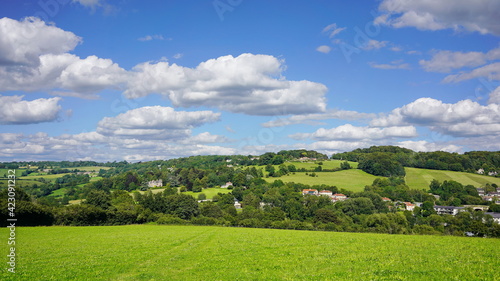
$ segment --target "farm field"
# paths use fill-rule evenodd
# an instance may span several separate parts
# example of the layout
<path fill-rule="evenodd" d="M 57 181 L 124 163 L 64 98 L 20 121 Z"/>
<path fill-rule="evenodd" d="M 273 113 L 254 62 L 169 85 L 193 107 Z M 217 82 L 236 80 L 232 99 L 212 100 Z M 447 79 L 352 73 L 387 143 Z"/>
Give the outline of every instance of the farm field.
<path fill-rule="evenodd" d="M 112 167 L 94 166 L 86 166 L 82 167 L 71 167 L 67 168 L 63 167 L 62 169 L 67 169 L 72 170 L 77 169 L 81 171 L 98 172 L 99 172 L 100 169 L 107 170 L 111 169 Z"/>
<path fill-rule="evenodd" d="M 500 274 L 498 267 L 500 239 L 469 238 L 445 236 L 416 236 L 284 230 L 190 226 L 131 225 L 125 226 L 75 227 L 36 227 L 16 228 L 16 274 L 2 270 L 0 280 L 499 280 Z M 0 237 L 7 237 L 9 229 L 3 228 L 0 232 Z M 7 243 L 2 243 L 2 253 L 7 253 Z"/>
<path fill-rule="evenodd" d="M 448 180 L 453 180 L 461 183 L 464 185 L 472 185 L 476 187 L 480 187 L 485 185 L 487 183 L 491 184 L 495 183 L 500 186 L 500 178 L 498 178 L 469 173 L 461 172 L 450 171 L 436 170 L 425 169 L 411 168 L 405 168 L 406 174 L 406 182 L 410 188 L 415 189 L 428 189 L 430 184 L 433 179 L 435 179 L 441 182 Z"/>
<path fill-rule="evenodd" d="M 34 175 L 26 176 L 22 177 L 22 179 L 27 180 L 35 180 L 39 178 L 43 178 L 49 180 L 54 181 L 58 178 L 65 176 L 63 175 L 73 174 L 71 173 L 62 173 L 60 174 L 41 175 Z"/>
<path fill-rule="evenodd" d="M 324 160 L 320 161 L 303 162 L 297 161 L 287 161 L 283 164 L 287 166 L 292 164 L 293 165 L 298 169 L 304 168 L 305 169 L 311 170 L 317 167 L 319 162 L 323 162 L 323 165 L 321 165 L 323 169 L 333 169 L 340 168 L 341 163 L 345 162 L 346 161 L 336 160 Z M 357 162 L 352 162 L 348 161 L 352 168 L 357 168 L 358 164 Z M 265 173 L 265 165 L 260 165 L 258 166 L 254 166 L 258 169 L 263 169 Z M 279 168 L 279 165 L 273 165 L 276 170 L 280 169 Z"/>
<path fill-rule="evenodd" d="M 11 169 L 2 169 L 4 168 L 0 169 L 0 178 L 8 178 L 6 177 L 10 174 L 7 172 Z M 16 174 L 16 178 L 21 176 L 22 174 L 26 169 L 13 169 L 16 171 L 15 176 Z"/>
<path fill-rule="evenodd" d="M 264 178 L 267 182 L 272 182 L 279 179 L 285 182 L 292 182 L 313 185 L 319 185 L 323 184 L 333 186 L 337 186 L 339 189 L 342 188 L 356 192 L 363 191 L 366 185 L 371 185 L 377 177 L 366 173 L 361 170 L 355 169 L 349 169 L 351 170 L 346 170 L 334 172 L 316 172 L 317 177 L 312 177 L 302 172 L 298 172 L 280 177 L 274 177 Z"/>
<path fill-rule="evenodd" d="M 194 198 L 198 198 L 199 194 L 203 193 L 205 194 L 207 199 L 212 199 L 214 195 L 216 195 L 219 193 L 228 193 L 232 191 L 232 190 L 225 188 L 206 188 L 208 189 L 203 189 L 202 192 L 195 193 L 190 191 L 182 193 L 184 194 L 193 196 Z"/>
<path fill-rule="evenodd" d="M 16 186 L 18 187 L 22 187 L 31 186 L 35 184 L 37 184 L 39 185 L 43 183 L 33 180 L 16 179 Z M 8 185 L 8 179 L 0 179 L 0 188 L 9 186 Z"/>
<path fill-rule="evenodd" d="M 204 191 L 196 193 L 190 191 L 184 192 L 182 193 L 184 194 L 193 196 L 194 198 L 198 198 L 199 194 L 203 193 L 205 194 L 207 199 L 212 199 L 214 195 L 218 194 L 219 193 L 228 193 L 232 191 L 230 189 L 216 188 L 208 188 L 202 190 Z M 166 189 L 163 188 L 159 189 L 151 189 L 151 192 L 154 194 L 163 192 Z M 144 194 L 148 191 L 137 191 L 143 194 Z"/>

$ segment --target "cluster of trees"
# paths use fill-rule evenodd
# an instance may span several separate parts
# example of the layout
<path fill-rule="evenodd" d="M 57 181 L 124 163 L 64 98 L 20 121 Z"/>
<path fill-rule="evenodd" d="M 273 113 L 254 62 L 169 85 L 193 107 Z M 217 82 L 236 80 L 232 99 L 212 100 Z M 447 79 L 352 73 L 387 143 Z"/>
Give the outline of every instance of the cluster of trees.
<path fill-rule="evenodd" d="M 437 180 L 433 180 L 430 185 L 430 192 L 440 196 L 440 200 L 437 201 L 438 205 L 456 206 L 465 205 L 472 205 L 483 204 L 485 203 L 482 199 L 478 194 L 477 190 L 474 186 L 470 185 L 463 186 L 461 183 L 452 180 L 441 183 Z"/>
<path fill-rule="evenodd" d="M 384 153 L 380 152 L 371 153 L 360 159 L 359 162 L 358 168 L 370 174 L 378 176 L 389 177 L 404 177 L 406 173 L 405 172 L 403 165 L 393 158 L 391 154 Z"/>
<path fill-rule="evenodd" d="M 463 154 L 444 152 L 445 151 L 427 152 L 415 152 L 409 149 L 393 146 L 374 146 L 369 148 L 357 149 L 349 152 L 334 154 L 331 159 L 340 159 L 358 162 L 363 162 L 374 157 L 388 159 L 392 162 L 395 161 L 405 167 L 410 167 L 431 169 L 473 172 L 482 169 L 487 173 L 491 171 L 496 171 L 500 170 L 500 151 L 493 152 L 483 151 L 477 151 L 467 152 Z"/>

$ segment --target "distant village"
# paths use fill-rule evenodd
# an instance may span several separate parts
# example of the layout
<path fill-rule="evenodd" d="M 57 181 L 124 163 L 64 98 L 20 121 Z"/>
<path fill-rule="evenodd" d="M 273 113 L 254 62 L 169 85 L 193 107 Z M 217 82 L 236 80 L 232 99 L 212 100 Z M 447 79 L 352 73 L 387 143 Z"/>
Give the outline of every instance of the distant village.
<path fill-rule="evenodd" d="M 441 206 L 435 205 L 434 210 L 438 215 L 442 215 L 446 214 L 455 216 L 460 212 L 465 211 L 468 207 L 476 211 L 486 211 L 490 208 L 486 205 L 465 205 L 460 207 L 458 206 Z M 323 190 L 319 191 L 316 189 L 302 189 L 302 196 L 326 196 L 330 198 L 333 203 L 340 201 L 344 201 L 349 199 L 346 195 L 338 193 L 334 194 L 328 190 Z M 397 201 L 393 202 L 390 198 L 382 197 L 382 201 L 393 203 L 389 208 L 395 208 L 398 210 L 405 210 L 413 212 L 416 206 L 422 207 L 423 202 L 407 202 Z M 477 188 L 477 190 L 482 199 L 486 201 L 493 202 L 500 205 L 500 188 L 496 188 L 496 192 L 490 192 L 486 194 L 483 188 Z M 500 224 L 500 213 L 492 212 L 485 212 L 485 214 L 491 215 L 493 219 L 496 223 Z M 433 195 L 438 199 L 439 199 L 439 195 Z"/>

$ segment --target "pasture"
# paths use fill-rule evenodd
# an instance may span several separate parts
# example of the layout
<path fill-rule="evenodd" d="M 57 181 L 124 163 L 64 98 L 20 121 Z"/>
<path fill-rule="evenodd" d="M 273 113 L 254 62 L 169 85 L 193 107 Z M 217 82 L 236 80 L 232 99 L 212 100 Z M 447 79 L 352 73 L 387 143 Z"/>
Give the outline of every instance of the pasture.
<path fill-rule="evenodd" d="M 433 179 L 435 179 L 441 182 L 446 181 L 453 180 L 459 182 L 464 185 L 472 185 L 477 188 L 483 186 L 487 183 L 491 184 L 495 183 L 500 186 L 500 178 L 493 177 L 470 173 L 450 171 L 440 170 L 421 169 L 415 168 L 405 168 L 406 174 L 405 180 L 408 186 L 413 189 L 428 189 L 430 184 Z"/>
<path fill-rule="evenodd" d="M 190 195 L 194 197 L 194 198 L 198 198 L 199 194 L 203 193 L 205 194 L 207 199 L 212 199 L 214 195 L 215 195 L 219 193 L 227 193 L 231 192 L 231 190 L 226 188 L 227 189 L 221 188 L 207 188 L 202 190 L 202 192 L 197 192 L 197 193 L 190 191 L 183 192 L 183 194 Z M 150 191 L 154 194 L 163 192 L 166 188 L 160 188 L 156 189 L 151 189 Z M 139 192 L 143 194 L 147 193 L 149 191 L 133 191 L 135 192 Z M 180 188 L 178 188 L 178 193 L 180 193 Z"/>
<path fill-rule="evenodd" d="M 202 192 L 195 193 L 190 191 L 185 192 L 182 194 L 190 195 L 194 197 L 194 198 L 198 198 L 198 196 L 202 193 L 204 193 L 205 194 L 207 199 L 212 199 L 214 195 L 216 195 L 219 193 L 228 193 L 232 191 L 232 190 L 225 188 L 205 188 L 207 189 L 203 189 Z"/>
<path fill-rule="evenodd" d="M 363 191 L 366 185 L 371 185 L 377 177 L 366 173 L 364 171 L 356 169 L 350 169 L 334 172 L 316 172 L 317 177 L 312 177 L 303 172 L 296 172 L 295 174 L 291 174 L 279 177 L 275 177 L 263 178 L 268 182 L 273 182 L 278 179 L 284 182 L 292 182 L 310 185 L 321 185 L 323 184 L 331 186 L 336 186 L 340 189 L 343 188 L 347 190 L 351 190 L 356 192 Z"/>
<path fill-rule="evenodd" d="M 0 280 L 500 280 L 500 272 L 497 268 L 500 257 L 500 239 L 491 239 L 442 236 L 416 236 L 261 229 L 193 226 L 129 225 L 124 226 L 74 227 L 25 227 L 16 229 L 16 274 L 7 272 L 5 264 L 0 276 Z M 2 242 L 3 259 L 7 260 L 8 244 Z M 8 228 L 2 228 L 0 234 L 7 242 Z"/>

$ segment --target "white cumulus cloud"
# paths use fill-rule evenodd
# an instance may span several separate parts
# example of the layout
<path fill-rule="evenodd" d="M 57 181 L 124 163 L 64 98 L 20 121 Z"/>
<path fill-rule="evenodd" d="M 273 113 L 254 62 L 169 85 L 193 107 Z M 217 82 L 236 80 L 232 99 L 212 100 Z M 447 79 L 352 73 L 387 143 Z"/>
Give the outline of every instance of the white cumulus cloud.
<path fill-rule="evenodd" d="M 148 106 L 130 110 L 115 117 L 105 117 L 98 123 L 97 132 L 103 135 L 130 138 L 142 139 L 146 138 L 161 139 L 184 139 L 190 136 L 192 128 L 198 127 L 204 124 L 218 121 L 221 114 L 210 111 L 196 111 L 192 112 L 182 111 L 176 111 L 172 108 L 168 107 L 154 106 Z"/>
<path fill-rule="evenodd" d="M 4 17 L 0 19 L 0 66 L 27 65 L 39 65 L 39 56 L 46 54 L 61 54 L 72 50 L 81 42 L 81 38 L 72 33 L 53 26 L 49 25 L 37 18 L 31 17 L 26 18 L 20 21 Z"/>
<path fill-rule="evenodd" d="M 354 126 L 350 124 L 346 124 L 341 126 L 329 129 L 321 128 L 312 133 L 300 133 L 289 136 L 295 139 L 304 139 L 308 138 L 316 140 L 326 141 L 337 140 L 356 140 L 360 141 L 364 140 L 367 141 L 379 139 L 402 138 L 409 138 L 418 136 L 416 128 L 412 126 L 404 126 L 380 128 L 362 127 Z"/>
<path fill-rule="evenodd" d="M 451 29 L 459 31 L 464 30 L 472 32 L 478 32 L 482 34 L 489 34 L 500 35 L 500 25 L 498 25 L 498 20 L 500 12 L 500 1 L 494 0 L 442 0 L 424 1 L 402 0 L 383 0 L 379 7 L 379 9 L 383 14 L 375 20 L 376 23 L 389 25 L 396 28 L 409 27 L 414 27 L 421 30 L 434 30 Z"/>
<path fill-rule="evenodd" d="M 331 51 L 331 47 L 330 47 L 326 45 L 322 45 L 316 48 L 318 49 L 315 49 L 319 52 L 327 54 Z"/>
<path fill-rule="evenodd" d="M 500 134 L 500 105 L 494 103 L 484 106 L 470 100 L 463 100 L 453 104 L 442 103 L 442 101 L 430 98 L 420 98 L 413 102 L 402 107 L 394 109 L 390 114 L 377 118 L 371 121 L 370 125 L 383 127 L 392 126 L 417 125 L 428 127 L 433 130 L 454 136 L 475 136 L 496 134 Z"/>
<path fill-rule="evenodd" d="M 0 96 L 0 124 L 30 124 L 46 122 L 51 122 L 56 120 L 61 109 L 61 107 L 58 103 L 61 98 L 57 97 L 47 99 L 43 98 L 30 101 L 23 100 L 23 96 Z"/>
<path fill-rule="evenodd" d="M 167 96 L 175 106 L 189 107 L 194 106 L 207 106 L 238 113 L 253 115 L 278 115 L 311 113 L 324 111 L 326 107 L 326 101 L 325 94 L 327 90 L 325 85 L 308 81 L 288 81 L 281 75 L 284 67 L 283 62 L 272 56 L 266 55 L 243 54 L 237 57 L 225 56 L 200 63 L 196 68 L 188 68 L 166 62 L 150 63 L 144 63 L 134 67 L 135 77 L 129 81 L 128 88 L 124 93 L 128 98 L 135 98 L 148 95 L 152 93 L 159 93 Z"/>

